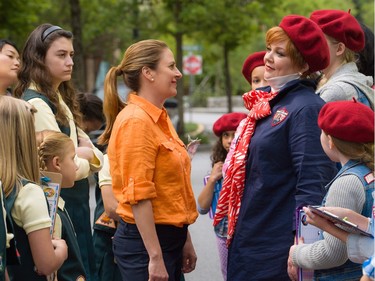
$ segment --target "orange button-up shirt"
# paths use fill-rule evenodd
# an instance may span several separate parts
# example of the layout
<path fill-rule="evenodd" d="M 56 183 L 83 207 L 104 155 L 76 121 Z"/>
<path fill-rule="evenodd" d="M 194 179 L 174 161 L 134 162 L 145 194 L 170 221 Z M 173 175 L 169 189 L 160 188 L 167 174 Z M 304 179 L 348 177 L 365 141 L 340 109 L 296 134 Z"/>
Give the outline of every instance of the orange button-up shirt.
<path fill-rule="evenodd" d="M 183 143 L 179 138 L 169 118 L 165 108 L 160 109 L 145 99 L 134 94 L 130 94 L 128 98 L 128 104 L 118 115 L 114 124 L 108 147 L 108 153 L 113 190 L 115 196 L 120 203 L 116 211 L 123 220 L 129 223 L 135 223 L 131 205 L 136 204 L 141 200 L 149 199 L 152 203 L 155 224 L 166 224 L 180 227 L 185 224 L 192 224 L 196 219 L 198 215 L 190 178 L 191 170 L 191 161 Z"/>

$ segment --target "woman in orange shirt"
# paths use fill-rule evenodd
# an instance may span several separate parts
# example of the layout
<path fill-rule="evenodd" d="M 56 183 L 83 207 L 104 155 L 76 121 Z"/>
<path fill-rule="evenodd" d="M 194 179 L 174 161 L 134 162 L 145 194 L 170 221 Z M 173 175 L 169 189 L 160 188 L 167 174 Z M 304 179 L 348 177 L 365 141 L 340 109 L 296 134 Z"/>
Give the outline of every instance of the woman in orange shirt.
<path fill-rule="evenodd" d="M 190 159 L 185 146 L 179 138 L 163 105 L 166 99 L 177 95 L 177 82 L 182 76 L 176 65 L 173 53 L 164 42 L 156 40 L 144 40 L 131 45 L 125 52 L 122 62 L 118 66 L 110 68 L 105 80 L 104 111 L 107 123 L 106 128 L 101 138 L 101 142 L 108 140 L 108 155 L 114 195 L 119 203 L 116 212 L 121 218 L 113 242 L 113 250 L 123 279 L 136 281 L 159 280 L 179 281 L 181 277 L 182 271 L 187 273 L 195 269 L 196 256 L 187 227 L 197 219 L 197 214 L 195 201 L 190 179 L 191 166 Z M 126 85 L 131 89 L 126 104 L 119 97 L 117 91 L 117 76 L 122 77 Z"/>

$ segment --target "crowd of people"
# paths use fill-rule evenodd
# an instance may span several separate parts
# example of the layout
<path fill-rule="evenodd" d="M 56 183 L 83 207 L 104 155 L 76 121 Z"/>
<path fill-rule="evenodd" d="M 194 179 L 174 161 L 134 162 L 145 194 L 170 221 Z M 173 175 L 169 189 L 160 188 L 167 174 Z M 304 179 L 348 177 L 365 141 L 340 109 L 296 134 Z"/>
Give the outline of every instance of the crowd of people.
<path fill-rule="evenodd" d="M 184 274 L 194 271 L 198 259 L 189 230 L 200 214 L 211 214 L 220 260 L 220 270 L 225 281 L 259 280 L 300 280 L 301 269 L 314 270 L 314 280 L 374 280 L 374 122 L 373 33 L 348 12 L 337 10 L 316 10 L 308 17 L 293 15 L 284 16 L 278 25 L 268 29 L 265 35 L 265 50 L 249 54 L 243 63 L 242 74 L 251 87 L 243 96 L 245 111 L 224 114 L 213 124 L 213 132 L 218 138 L 211 155 L 212 170 L 205 178 L 201 193 L 194 195 L 191 182 L 191 159 L 183 142 L 176 132 L 163 103 L 177 94 L 177 82 L 183 76 L 176 65 L 173 52 L 164 41 L 152 39 L 138 41 L 127 48 L 120 63 L 110 68 L 104 82 L 104 101 L 91 94 L 78 93 L 71 81 L 74 62 L 73 33 L 58 26 L 43 23 L 30 33 L 21 52 L 10 40 L 0 39 L 0 127 L 4 130 L 0 137 L 0 194 L 2 204 L 0 226 L 0 280 L 176 281 L 185 280 Z M 323 231 L 318 240 L 308 244 L 296 236 L 299 210 L 305 210 L 307 223 L 317 226 Z M 369 235 L 353 234 L 349 228 L 340 227 L 309 209 L 309 205 L 315 205 L 355 224 Z M 89 177 L 96 180 L 96 209 L 91 223 L 89 200 L 90 186 Z M 49 201 L 51 178 L 47 174 L 58 175 L 59 191 L 53 204 Z M 117 79 L 122 78 L 130 92 L 125 102 L 117 92 Z M 90 140 L 88 133 L 104 127 L 97 145 Z"/>

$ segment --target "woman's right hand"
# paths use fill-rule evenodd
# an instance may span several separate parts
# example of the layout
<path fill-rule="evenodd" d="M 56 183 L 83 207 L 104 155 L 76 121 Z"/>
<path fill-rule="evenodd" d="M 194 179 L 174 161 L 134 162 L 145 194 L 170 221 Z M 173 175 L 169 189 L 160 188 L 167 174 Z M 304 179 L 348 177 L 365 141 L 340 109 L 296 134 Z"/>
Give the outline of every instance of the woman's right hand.
<path fill-rule="evenodd" d="M 147 281 L 168 281 L 169 276 L 167 271 L 162 257 L 158 258 L 151 258 L 150 256 L 149 267 L 148 265 L 149 276 L 149 280 Z"/>

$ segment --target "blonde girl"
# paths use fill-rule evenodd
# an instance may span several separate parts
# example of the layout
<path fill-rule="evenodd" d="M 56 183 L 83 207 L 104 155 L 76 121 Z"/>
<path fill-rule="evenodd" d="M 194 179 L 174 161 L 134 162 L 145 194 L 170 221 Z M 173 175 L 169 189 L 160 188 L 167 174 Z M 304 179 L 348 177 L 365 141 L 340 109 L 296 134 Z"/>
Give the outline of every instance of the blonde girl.
<path fill-rule="evenodd" d="M 0 136 L 0 178 L 3 184 L 3 190 L 6 197 L 7 212 L 10 212 L 14 228 L 14 233 L 21 260 L 21 265 L 7 267 L 11 280 L 46 280 L 47 276 L 55 272 L 63 263 L 67 256 L 67 246 L 64 240 L 51 239 L 50 234 L 51 220 L 49 215 L 47 202 L 42 189 L 38 184 L 40 179 L 39 165 L 37 159 L 37 150 L 33 115 L 35 110 L 31 105 L 24 101 L 3 95 L 0 99 L 0 126 L 3 132 Z"/>
<path fill-rule="evenodd" d="M 61 188 L 70 188 L 74 186 L 76 172 L 78 168 L 75 162 L 76 153 L 73 141 L 66 135 L 60 132 L 48 130 L 45 130 L 37 133 L 38 150 L 39 162 L 41 170 L 58 173 L 62 174 Z M 57 272 L 58 281 L 79 280 L 86 280 L 86 275 L 77 240 L 75 231 L 68 212 L 65 207 L 65 202 L 63 198 L 59 197 L 54 233 L 55 237 L 60 237 L 65 240 L 68 246 L 68 258 Z"/>

